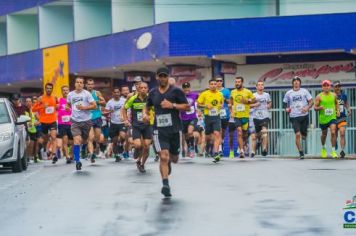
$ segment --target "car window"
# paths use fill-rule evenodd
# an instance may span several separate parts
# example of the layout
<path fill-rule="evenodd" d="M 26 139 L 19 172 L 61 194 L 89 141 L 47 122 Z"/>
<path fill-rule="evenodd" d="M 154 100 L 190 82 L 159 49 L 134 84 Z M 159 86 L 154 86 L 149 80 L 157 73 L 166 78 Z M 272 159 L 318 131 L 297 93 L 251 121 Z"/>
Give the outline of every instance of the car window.
<path fill-rule="evenodd" d="M 0 102 L 0 124 L 9 123 L 11 122 L 10 116 L 7 108 L 5 102 Z"/>

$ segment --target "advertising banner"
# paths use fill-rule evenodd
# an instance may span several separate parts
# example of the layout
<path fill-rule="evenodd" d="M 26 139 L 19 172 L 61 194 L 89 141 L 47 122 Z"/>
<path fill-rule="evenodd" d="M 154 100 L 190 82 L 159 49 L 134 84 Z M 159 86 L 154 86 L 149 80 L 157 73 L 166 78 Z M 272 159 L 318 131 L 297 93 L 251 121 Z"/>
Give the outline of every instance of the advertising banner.
<path fill-rule="evenodd" d="M 61 98 L 61 87 L 64 85 L 69 85 L 69 74 L 68 51 L 68 45 L 63 45 L 55 47 L 46 49 L 43 50 L 43 87 L 48 82 L 54 84 L 53 95 Z"/>
<path fill-rule="evenodd" d="M 335 61 L 333 62 L 316 62 L 273 64 L 243 65 L 238 65 L 236 75 L 225 75 L 225 82 L 227 87 L 234 87 L 234 78 L 237 76 L 242 76 L 245 80 L 245 86 L 250 87 L 254 87 L 257 81 L 264 81 L 266 87 L 285 87 L 291 85 L 291 81 L 294 76 L 299 76 L 301 79 L 304 86 L 320 85 L 323 80 L 327 79 L 333 81 L 340 80 L 342 84 L 356 84 L 355 71 L 355 61 Z"/>

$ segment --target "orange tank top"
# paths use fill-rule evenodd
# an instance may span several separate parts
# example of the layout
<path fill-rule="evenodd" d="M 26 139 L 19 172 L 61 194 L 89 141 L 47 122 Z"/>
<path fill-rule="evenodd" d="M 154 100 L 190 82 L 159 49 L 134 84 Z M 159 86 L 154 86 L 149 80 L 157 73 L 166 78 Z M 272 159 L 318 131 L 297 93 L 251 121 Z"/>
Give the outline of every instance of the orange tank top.
<path fill-rule="evenodd" d="M 38 112 L 39 116 L 39 121 L 42 123 L 47 123 L 45 124 L 53 123 L 57 121 L 57 99 L 53 96 L 48 96 L 44 95 L 41 100 L 34 105 L 33 110 Z"/>

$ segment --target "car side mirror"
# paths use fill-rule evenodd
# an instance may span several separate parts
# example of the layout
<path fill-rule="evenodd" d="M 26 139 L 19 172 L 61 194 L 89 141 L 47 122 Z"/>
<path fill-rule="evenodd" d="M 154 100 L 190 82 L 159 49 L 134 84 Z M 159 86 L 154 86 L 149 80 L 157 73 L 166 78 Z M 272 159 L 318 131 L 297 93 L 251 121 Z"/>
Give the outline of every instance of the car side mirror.
<path fill-rule="evenodd" d="M 17 118 L 16 125 L 21 125 L 25 124 L 31 120 L 31 119 L 30 117 L 25 115 L 21 115 L 21 116 Z"/>

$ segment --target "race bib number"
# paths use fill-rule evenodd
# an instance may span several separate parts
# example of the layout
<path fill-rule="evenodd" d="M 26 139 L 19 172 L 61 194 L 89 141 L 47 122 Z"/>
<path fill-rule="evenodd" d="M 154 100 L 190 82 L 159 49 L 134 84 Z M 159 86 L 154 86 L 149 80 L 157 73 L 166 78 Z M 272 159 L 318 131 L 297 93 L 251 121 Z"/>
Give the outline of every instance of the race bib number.
<path fill-rule="evenodd" d="M 191 106 L 189 111 L 186 112 L 187 116 L 188 115 L 194 114 L 195 110 L 195 106 Z"/>
<path fill-rule="evenodd" d="M 235 121 L 233 117 L 230 117 L 229 122 L 230 123 L 235 123 Z"/>
<path fill-rule="evenodd" d="M 213 109 L 209 110 L 209 114 L 208 112 L 209 116 L 217 116 L 219 114 L 217 110 L 216 109 Z"/>
<path fill-rule="evenodd" d="M 53 114 L 54 112 L 54 107 L 52 106 L 48 107 L 45 109 L 45 114 Z"/>
<path fill-rule="evenodd" d="M 340 114 L 341 113 L 345 112 L 344 111 L 344 106 L 343 105 L 339 105 Z"/>
<path fill-rule="evenodd" d="M 143 122 L 143 113 L 141 112 L 137 112 L 137 121 L 142 122 Z"/>
<path fill-rule="evenodd" d="M 82 104 L 80 102 L 76 103 L 75 103 L 73 107 L 73 110 L 79 112 L 80 110 L 76 107 L 79 106 Z"/>
<path fill-rule="evenodd" d="M 294 105 L 294 109 L 299 110 L 301 110 L 303 108 L 303 104 L 299 102 Z"/>
<path fill-rule="evenodd" d="M 70 116 L 66 115 L 68 116 L 62 116 L 62 122 L 69 122 L 70 120 Z"/>
<path fill-rule="evenodd" d="M 220 117 L 224 117 L 223 118 L 227 116 L 227 113 L 225 109 L 221 109 L 220 112 Z"/>
<path fill-rule="evenodd" d="M 168 127 L 172 126 L 172 119 L 171 114 L 160 114 L 162 115 L 158 115 L 156 116 L 157 122 L 157 127 Z"/>
<path fill-rule="evenodd" d="M 237 105 L 236 106 L 236 111 L 241 112 L 245 111 L 245 105 L 243 104 L 239 104 Z"/>
<path fill-rule="evenodd" d="M 256 118 L 261 119 L 263 119 L 265 116 L 265 112 L 262 110 L 257 110 L 255 114 Z"/>
<path fill-rule="evenodd" d="M 333 111 L 335 110 L 331 109 L 325 109 L 325 114 L 326 116 L 330 116 L 333 115 Z"/>

